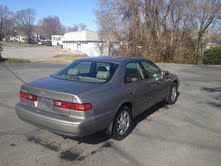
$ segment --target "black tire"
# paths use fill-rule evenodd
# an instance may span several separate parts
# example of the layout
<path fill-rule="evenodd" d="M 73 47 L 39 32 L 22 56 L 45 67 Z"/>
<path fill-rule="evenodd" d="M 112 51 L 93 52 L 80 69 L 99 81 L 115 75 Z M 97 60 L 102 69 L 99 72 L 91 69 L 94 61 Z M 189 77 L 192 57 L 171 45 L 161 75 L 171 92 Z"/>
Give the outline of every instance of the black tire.
<path fill-rule="evenodd" d="M 167 103 L 171 105 L 176 103 L 178 96 L 178 86 L 176 82 L 174 82 L 171 87 L 169 95 L 167 101 Z M 175 98 L 173 95 L 174 95 L 174 94 L 176 92 Z M 174 89 L 172 88 L 175 88 L 175 92 L 174 93 Z"/>
<path fill-rule="evenodd" d="M 132 127 L 132 122 L 133 118 L 132 120 L 131 109 L 127 106 L 123 106 L 125 107 L 120 108 L 115 117 L 114 122 L 113 120 L 112 136 L 115 140 L 121 140 L 128 136 L 128 135 L 131 131 Z M 124 127 L 128 129 L 124 130 L 126 131 L 120 134 L 119 128 L 120 128 L 118 121 L 121 115 L 122 117 L 125 112 L 127 114 L 129 119 L 128 126 L 129 127 Z M 126 123 L 125 125 L 127 126 Z"/>

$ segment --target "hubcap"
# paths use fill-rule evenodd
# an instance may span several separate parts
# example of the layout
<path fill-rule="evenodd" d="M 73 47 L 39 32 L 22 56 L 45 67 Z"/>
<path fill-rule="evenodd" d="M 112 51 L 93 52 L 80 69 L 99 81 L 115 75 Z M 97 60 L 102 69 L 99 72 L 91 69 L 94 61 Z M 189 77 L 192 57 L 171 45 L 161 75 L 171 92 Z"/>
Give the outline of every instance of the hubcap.
<path fill-rule="evenodd" d="M 177 90 L 176 86 L 173 86 L 172 90 L 171 91 L 171 100 L 172 102 L 175 101 L 177 94 Z"/>
<path fill-rule="evenodd" d="M 129 127 L 130 121 L 130 117 L 128 112 L 127 111 L 123 111 L 118 117 L 117 122 L 117 132 L 121 135 L 125 134 Z"/>

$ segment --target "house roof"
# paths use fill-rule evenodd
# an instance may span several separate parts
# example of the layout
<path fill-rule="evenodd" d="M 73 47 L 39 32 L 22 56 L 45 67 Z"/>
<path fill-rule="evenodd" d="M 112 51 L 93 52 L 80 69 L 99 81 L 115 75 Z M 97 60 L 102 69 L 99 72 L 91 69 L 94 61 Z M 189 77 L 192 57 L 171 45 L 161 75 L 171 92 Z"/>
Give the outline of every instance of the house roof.
<path fill-rule="evenodd" d="M 61 35 L 53 35 L 50 37 L 64 37 Z"/>
<path fill-rule="evenodd" d="M 99 37 L 98 33 L 92 31 L 86 30 L 82 31 L 71 32 L 65 33 L 62 39 L 62 41 L 102 41 L 99 38 Z"/>

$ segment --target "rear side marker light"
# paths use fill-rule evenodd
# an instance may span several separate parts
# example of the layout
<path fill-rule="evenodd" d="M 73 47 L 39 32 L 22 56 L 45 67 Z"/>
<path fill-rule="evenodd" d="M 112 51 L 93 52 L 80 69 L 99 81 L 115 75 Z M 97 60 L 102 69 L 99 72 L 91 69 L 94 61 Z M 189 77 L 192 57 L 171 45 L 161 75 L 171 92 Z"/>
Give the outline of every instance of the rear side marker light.
<path fill-rule="evenodd" d="M 37 101 L 37 96 L 29 94 L 24 92 L 20 92 L 20 97 L 31 101 Z"/>
<path fill-rule="evenodd" d="M 91 110 L 92 109 L 92 105 L 89 103 L 73 103 L 61 101 L 54 100 L 54 106 L 57 107 L 61 108 L 74 110 L 83 111 Z"/>

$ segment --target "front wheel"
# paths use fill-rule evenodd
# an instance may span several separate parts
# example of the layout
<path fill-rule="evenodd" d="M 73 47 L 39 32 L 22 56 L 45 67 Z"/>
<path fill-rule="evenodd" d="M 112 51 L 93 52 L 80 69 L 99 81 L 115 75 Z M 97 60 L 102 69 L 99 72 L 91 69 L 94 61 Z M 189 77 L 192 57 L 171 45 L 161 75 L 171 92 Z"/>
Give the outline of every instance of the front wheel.
<path fill-rule="evenodd" d="M 172 85 L 171 90 L 170 88 L 170 93 L 168 97 L 167 103 L 169 104 L 173 104 L 177 101 L 178 95 L 178 86 L 176 82 L 175 81 Z"/>
<path fill-rule="evenodd" d="M 113 138 L 117 140 L 121 140 L 125 138 L 130 132 L 132 127 L 132 120 L 131 111 L 129 107 L 126 106 L 121 108 L 120 109 L 116 115 L 113 123 Z"/>

